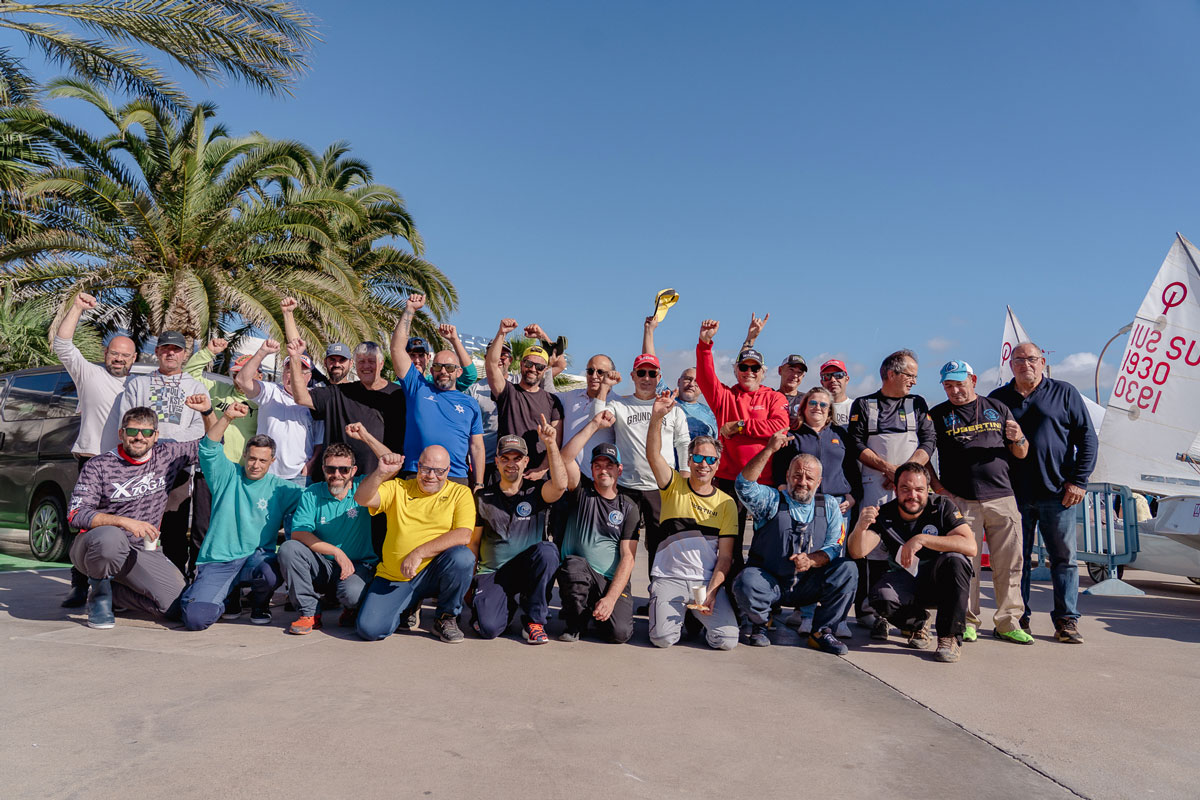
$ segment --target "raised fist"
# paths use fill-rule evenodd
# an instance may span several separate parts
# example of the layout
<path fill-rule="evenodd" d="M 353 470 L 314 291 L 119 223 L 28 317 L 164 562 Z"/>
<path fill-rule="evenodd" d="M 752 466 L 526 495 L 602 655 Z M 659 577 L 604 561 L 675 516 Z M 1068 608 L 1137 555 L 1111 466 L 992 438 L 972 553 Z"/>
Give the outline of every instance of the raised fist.
<path fill-rule="evenodd" d="M 268 354 L 275 354 L 279 352 L 281 348 L 280 342 L 276 340 L 267 338 L 260 347 L 262 351 Z"/>
<path fill-rule="evenodd" d="M 236 419 L 244 417 L 249 413 L 249 405 L 242 403 L 231 403 L 225 408 L 224 416 L 232 419 Z"/>
<path fill-rule="evenodd" d="M 414 293 L 408 295 L 406 302 L 408 310 L 414 313 L 425 306 L 426 298 L 424 294 Z"/>
<path fill-rule="evenodd" d="M 711 319 L 706 319 L 701 323 L 699 335 L 700 341 L 707 343 L 712 342 L 719 327 L 719 321 Z"/>
<path fill-rule="evenodd" d="M 440 336 L 449 341 L 454 342 L 458 340 L 458 336 L 456 328 L 453 324 L 440 324 L 438 327 L 438 332 Z"/>
<path fill-rule="evenodd" d="M 382 476 L 386 478 L 390 478 L 398 473 L 403 465 L 404 461 L 404 457 L 402 454 L 388 453 L 380 457 L 376 471 Z"/>
<path fill-rule="evenodd" d="M 498 335 L 502 337 L 506 337 L 519 326 L 514 318 L 505 318 L 500 321 L 498 332 Z"/>
<path fill-rule="evenodd" d="M 214 356 L 218 355 L 226 350 L 228 346 L 228 341 L 223 338 L 215 337 L 209 340 L 208 347 L 210 353 Z"/>
<path fill-rule="evenodd" d="M 287 349 L 288 353 L 291 358 L 298 358 L 306 352 L 306 342 L 302 339 L 298 338 L 289 341 L 287 344 Z"/>
<path fill-rule="evenodd" d="M 74 305 L 79 308 L 85 310 L 97 308 L 98 302 L 94 296 L 90 294 L 81 292 L 74 298 Z"/>
<path fill-rule="evenodd" d="M 615 370 L 608 370 L 601 379 L 602 384 L 611 387 L 615 386 L 623 380 L 621 373 Z"/>
<path fill-rule="evenodd" d="M 360 423 L 354 422 L 347 425 L 345 429 L 345 434 L 349 437 L 353 439 L 362 441 L 364 439 L 365 427 Z"/>
<path fill-rule="evenodd" d="M 188 396 L 185 400 L 185 405 L 194 410 L 201 413 L 211 408 L 211 401 L 209 395 L 200 393 Z"/>
<path fill-rule="evenodd" d="M 285 314 L 293 314 L 299 305 L 297 299 L 290 297 L 285 297 L 281 303 L 281 311 Z"/>
<path fill-rule="evenodd" d="M 606 429 L 612 427 L 616 421 L 615 416 L 611 410 L 606 410 L 594 416 L 593 421 L 597 424 L 600 429 Z"/>

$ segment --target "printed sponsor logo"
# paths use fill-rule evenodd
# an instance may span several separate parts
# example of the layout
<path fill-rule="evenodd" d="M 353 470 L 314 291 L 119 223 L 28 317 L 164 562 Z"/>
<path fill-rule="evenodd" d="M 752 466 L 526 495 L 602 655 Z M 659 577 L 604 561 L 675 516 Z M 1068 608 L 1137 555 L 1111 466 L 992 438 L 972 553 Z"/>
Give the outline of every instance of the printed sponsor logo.
<path fill-rule="evenodd" d="M 516 513 L 521 517 L 528 517 L 532 511 L 532 507 L 530 503 L 523 501 L 516 506 Z"/>
<path fill-rule="evenodd" d="M 923 527 L 922 532 L 924 535 L 931 536 L 938 536 L 938 530 L 935 525 L 930 524 Z"/>
<path fill-rule="evenodd" d="M 989 408 L 984 410 L 984 418 L 989 421 L 997 421 L 1000 417 L 999 413 L 995 410 Z"/>
<path fill-rule="evenodd" d="M 609 522 L 614 525 L 620 525 L 624 519 L 623 513 L 619 510 L 614 510 L 609 512 L 608 517 L 607 516 Z"/>
<path fill-rule="evenodd" d="M 124 483 L 112 483 L 113 491 L 110 496 L 111 501 L 127 500 L 166 490 L 166 482 L 165 477 L 152 474 L 146 474 L 132 478 Z"/>

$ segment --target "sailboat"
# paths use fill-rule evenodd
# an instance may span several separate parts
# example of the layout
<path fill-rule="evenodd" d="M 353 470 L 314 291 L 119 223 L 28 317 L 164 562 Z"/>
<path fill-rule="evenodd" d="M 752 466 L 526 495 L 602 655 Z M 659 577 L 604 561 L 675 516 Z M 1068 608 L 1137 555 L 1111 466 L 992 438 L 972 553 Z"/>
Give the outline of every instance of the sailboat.
<path fill-rule="evenodd" d="M 1200 251 L 1179 233 L 1136 313 L 1100 430 L 1098 457 L 1091 481 L 1118 484 L 1140 493 L 1160 496 L 1156 517 L 1138 524 L 1139 551 L 1130 566 L 1189 578 L 1200 584 Z"/>

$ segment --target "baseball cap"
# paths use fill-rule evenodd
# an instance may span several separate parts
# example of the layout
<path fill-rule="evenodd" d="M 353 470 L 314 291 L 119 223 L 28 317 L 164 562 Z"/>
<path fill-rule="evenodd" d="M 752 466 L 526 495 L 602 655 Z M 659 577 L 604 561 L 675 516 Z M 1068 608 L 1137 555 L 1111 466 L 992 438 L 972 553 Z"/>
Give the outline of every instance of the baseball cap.
<path fill-rule="evenodd" d="M 230 369 L 231 374 L 237 374 L 242 368 L 251 358 L 253 356 L 247 355 L 242 355 L 235 359 Z"/>
<path fill-rule="evenodd" d="M 346 344 L 339 342 L 333 342 L 327 348 L 325 357 L 338 356 L 346 358 L 352 358 L 352 353 Z"/>
<path fill-rule="evenodd" d="M 496 452 L 498 455 L 508 452 L 518 452 L 523 455 L 528 455 L 528 448 L 526 442 L 522 437 L 514 435 L 506 435 L 499 438 L 497 443 Z"/>
<path fill-rule="evenodd" d="M 592 451 L 591 458 L 593 462 L 598 458 L 603 457 L 607 458 L 615 464 L 621 464 L 621 460 L 618 448 L 613 443 L 603 442 L 594 447 Z"/>
<path fill-rule="evenodd" d="M 300 359 L 304 368 L 310 370 L 311 370 L 313 365 L 311 359 L 306 355 L 301 355 Z M 284 359 L 283 365 L 285 369 L 290 362 L 291 358 L 290 356 Z"/>
<path fill-rule="evenodd" d="M 420 350 L 429 353 L 430 349 L 426 341 L 420 337 L 411 337 L 408 341 L 406 347 L 406 352 L 411 353 Z"/>
<path fill-rule="evenodd" d="M 838 370 L 849 373 L 844 361 L 837 359 L 830 359 L 823 363 L 820 368 L 820 372 L 824 372 L 827 370 Z"/>
<path fill-rule="evenodd" d="M 175 346 L 181 348 L 186 348 L 186 341 L 182 333 L 175 331 L 164 331 L 159 336 L 157 340 L 156 346 Z"/>
<path fill-rule="evenodd" d="M 526 349 L 523 354 L 523 358 L 536 357 L 540 357 L 547 365 L 549 361 L 549 356 L 546 350 L 540 346 L 535 345 Z"/>
<path fill-rule="evenodd" d="M 761 365 L 765 364 L 762 354 L 754 348 L 746 348 L 741 350 L 735 363 L 740 363 L 744 361 L 755 361 Z"/>
<path fill-rule="evenodd" d="M 975 374 L 970 364 L 964 361 L 956 360 L 951 360 L 941 367 L 940 374 L 940 379 L 943 383 L 948 380 L 955 381 L 965 381 L 968 376 Z"/>
<path fill-rule="evenodd" d="M 633 365 L 634 369 L 648 365 L 652 366 L 658 370 L 660 367 L 660 363 L 657 357 L 653 354 L 643 353 L 635 358 Z"/>
<path fill-rule="evenodd" d="M 805 359 L 801 356 L 797 354 L 789 354 L 779 366 L 799 366 L 802 370 L 807 371 L 807 365 Z"/>
<path fill-rule="evenodd" d="M 511 345 L 507 341 L 502 345 L 501 352 L 508 352 L 511 358 L 512 353 L 512 349 Z"/>

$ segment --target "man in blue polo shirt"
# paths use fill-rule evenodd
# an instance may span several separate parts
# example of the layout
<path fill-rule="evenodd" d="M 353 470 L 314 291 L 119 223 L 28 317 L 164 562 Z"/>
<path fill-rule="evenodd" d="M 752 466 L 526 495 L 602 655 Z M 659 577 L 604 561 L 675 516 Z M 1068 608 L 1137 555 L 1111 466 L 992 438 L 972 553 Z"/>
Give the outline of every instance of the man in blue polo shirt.
<path fill-rule="evenodd" d="M 426 378 L 409 352 L 411 324 L 416 312 L 425 305 L 425 295 L 411 294 L 393 333 L 391 341 L 391 353 L 396 374 L 407 395 L 407 417 L 404 450 L 406 464 L 415 465 L 423 451 L 431 445 L 441 445 L 450 455 L 449 479 L 476 489 L 482 486 L 485 464 L 482 421 L 479 405 L 474 399 L 455 389 L 455 382 L 462 368 L 457 354 L 449 350 L 440 351 L 434 355 L 431 367 L 432 379 Z"/>

